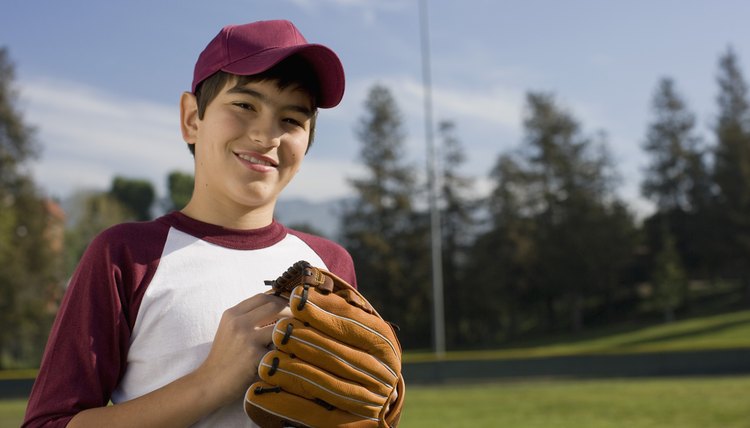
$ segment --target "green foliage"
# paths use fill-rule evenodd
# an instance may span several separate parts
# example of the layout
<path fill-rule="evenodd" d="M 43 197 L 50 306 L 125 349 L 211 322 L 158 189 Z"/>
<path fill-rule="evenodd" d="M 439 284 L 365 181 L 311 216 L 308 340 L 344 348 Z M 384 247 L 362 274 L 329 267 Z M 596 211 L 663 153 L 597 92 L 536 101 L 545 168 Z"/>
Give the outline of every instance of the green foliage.
<path fill-rule="evenodd" d="M 22 114 L 16 107 L 18 92 L 14 86 L 15 72 L 14 66 L 10 59 L 6 48 L 0 46 L 0 185 L 7 185 L 13 182 L 21 172 L 17 169 L 37 152 L 37 144 L 34 139 L 34 128 L 24 123 Z"/>
<path fill-rule="evenodd" d="M 60 254 L 52 248 L 49 232 L 53 221 L 43 198 L 38 195 L 32 183 L 20 178 L 14 187 L 6 187 L 4 212 L 0 217 L 0 295 L 0 323 L 3 327 L 0 333 L 0 367 L 35 364 L 41 355 L 47 332 L 54 314 L 54 306 L 61 283 L 60 270 Z"/>
<path fill-rule="evenodd" d="M 179 210 L 186 206 L 192 196 L 194 185 L 194 176 L 191 174 L 178 171 L 173 171 L 169 173 L 167 180 L 170 205 L 169 210 Z"/>
<path fill-rule="evenodd" d="M 153 185 L 148 180 L 136 179 L 130 179 L 118 176 L 113 179 L 109 193 L 112 197 L 118 201 L 131 212 L 135 220 L 139 221 L 143 221 L 151 219 L 151 208 L 155 199 L 155 191 Z"/>
<path fill-rule="evenodd" d="M 51 208 L 54 204 L 42 196 L 26 172 L 25 164 L 36 151 L 33 128 L 24 123 L 22 115 L 16 108 L 17 94 L 13 86 L 14 68 L 5 49 L 0 49 L 0 327 L 0 368 L 25 364 L 35 364 L 39 359 L 54 312 L 54 305 L 61 280 L 59 275 L 60 255 L 54 248 L 58 237 L 53 233 L 59 220 L 52 216 Z"/>
<path fill-rule="evenodd" d="M 664 313 L 665 321 L 670 322 L 674 320 L 675 316 L 675 310 L 681 305 L 687 285 L 687 278 L 679 255 L 677 251 L 674 239 L 668 231 L 665 231 L 661 250 L 656 255 L 651 280 L 651 284 L 654 293 L 653 298 L 656 304 Z"/>

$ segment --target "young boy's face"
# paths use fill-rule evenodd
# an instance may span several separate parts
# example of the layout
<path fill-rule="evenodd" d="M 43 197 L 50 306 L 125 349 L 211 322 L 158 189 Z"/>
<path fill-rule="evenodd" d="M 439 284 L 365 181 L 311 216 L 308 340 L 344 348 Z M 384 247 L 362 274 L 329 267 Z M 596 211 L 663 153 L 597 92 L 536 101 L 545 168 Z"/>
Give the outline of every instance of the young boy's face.
<path fill-rule="evenodd" d="M 279 194 L 299 170 L 309 141 L 311 120 L 313 113 L 312 101 L 307 93 L 294 86 L 279 89 L 275 81 L 250 82 L 241 87 L 231 80 L 207 107 L 202 120 L 183 111 L 183 126 L 186 122 L 195 124 L 193 128 L 183 132 L 188 143 L 195 144 L 195 177 L 196 183 L 194 198 L 201 198 L 207 207 L 243 211 L 260 208 L 272 209 Z"/>

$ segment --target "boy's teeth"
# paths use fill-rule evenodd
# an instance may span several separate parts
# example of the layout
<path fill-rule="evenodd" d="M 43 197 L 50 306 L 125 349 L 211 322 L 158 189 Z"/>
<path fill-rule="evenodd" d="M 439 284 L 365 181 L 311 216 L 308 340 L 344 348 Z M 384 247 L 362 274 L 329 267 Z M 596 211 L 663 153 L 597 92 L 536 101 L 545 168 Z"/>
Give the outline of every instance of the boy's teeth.
<path fill-rule="evenodd" d="M 250 163 L 268 166 L 272 165 L 268 162 L 252 157 L 240 154 L 239 157 L 244 160 L 249 161 Z"/>

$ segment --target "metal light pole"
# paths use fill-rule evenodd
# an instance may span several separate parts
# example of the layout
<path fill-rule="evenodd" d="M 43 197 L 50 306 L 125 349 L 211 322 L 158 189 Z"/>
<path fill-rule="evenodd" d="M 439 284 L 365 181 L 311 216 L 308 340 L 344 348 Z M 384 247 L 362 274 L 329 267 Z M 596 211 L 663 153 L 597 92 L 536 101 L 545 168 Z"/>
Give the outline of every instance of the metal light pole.
<path fill-rule="evenodd" d="M 438 206 L 438 195 L 437 162 L 433 131 L 432 97 L 429 46 L 428 16 L 426 0 L 419 0 L 420 20 L 422 65 L 424 92 L 424 101 L 425 133 L 427 150 L 428 194 L 431 224 L 431 248 L 433 303 L 433 331 L 434 349 L 436 356 L 443 357 L 445 353 L 444 297 L 443 292 L 442 249 L 442 238 L 440 212 Z"/>

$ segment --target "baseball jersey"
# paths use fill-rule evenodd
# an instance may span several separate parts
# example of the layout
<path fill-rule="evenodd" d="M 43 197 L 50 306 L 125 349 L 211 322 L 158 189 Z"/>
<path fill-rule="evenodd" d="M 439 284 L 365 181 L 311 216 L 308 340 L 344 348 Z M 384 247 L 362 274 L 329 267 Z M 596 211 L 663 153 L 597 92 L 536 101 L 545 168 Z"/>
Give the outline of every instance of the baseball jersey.
<path fill-rule="evenodd" d="M 159 388 L 195 370 L 207 356 L 223 312 L 243 300 L 268 290 L 263 280 L 275 279 L 296 261 L 303 260 L 322 267 L 357 285 L 351 256 L 340 246 L 325 239 L 291 230 L 276 221 L 264 228 L 252 230 L 233 230 L 197 221 L 176 211 L 152 221 L 118 225 L 105 231 L 95 238 L 84 254 L 69 284 L 50 334 L 38 377 L 29 400 L 24 426 L 65 426 L 76 413 L 86 409 L 129 400 Z M 235 403 L 220 409 L 198 422 L 195 426 L 253 427 L 243 408 L 243 397 L 238 397 Z"/>

